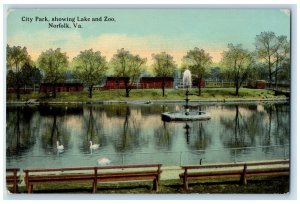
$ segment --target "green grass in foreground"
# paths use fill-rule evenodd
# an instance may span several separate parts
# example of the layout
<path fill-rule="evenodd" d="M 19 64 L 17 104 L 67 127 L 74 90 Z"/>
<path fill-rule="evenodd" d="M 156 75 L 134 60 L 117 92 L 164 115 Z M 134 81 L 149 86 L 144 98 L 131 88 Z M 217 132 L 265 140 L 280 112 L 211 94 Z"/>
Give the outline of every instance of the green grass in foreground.
<path fill-rule="evenodd" d="M 201 181 L 203 182 L 196 181 L 189 183 L 189 191 L 184 191 L 182 183 L 180 180 L 164 180 L 160 182 L 159 194 L 179 194 L 194 193 L 205 194 L 209 193 L 216 194 L 248 194 L 252 193 L 257 194 L 283 194 L 289 192 L 289 176 L 278 176 L 276 177 L 261 177 L 254 180 L 249 180 L 247 185 L 239 185 L 239 182 L 235 181 Z M 125 182 L 121 183 L 106 183 L 102 184 L 99 182 L 97 192 L 99 194 L 155 194 L 156 192 L 152 190 L 152 182 Z M 33 193 L 81 193 L 90 194 L 92 190 L 92 183 L 71 183 L 69 184 L 58 184 L 38 185 L 34 186 L 34 190 Z M 26 193 L 25 187 L 23 186 L 18 188 L 20 193 Z"/>
<path fill-rule="evenodd" d="M 166 89 L 165 93 L 165 97 L 162 97 L 162 93 L 161 89 L 133 89 L 130 93 L 130 97 L 125 97 L 125 90 L 100 90 L 93 91 L 93 98 L 88 98 L 88 91 L 70 93 L 68 92 L 57 93 L 57 97 L 53 98 L 45 97 L 45 94 L 34 93 L 30 94 L 22 94 L 20 101 L 26 101 L 30 99 L 38 99 L 39 101 L 50 102 L 73 102 L 80 101 L 84 102 L 91 101 L 96 101 L 119 100 L 123 101 L 138 100 L 183 100 L 185 97 L 185 90 L 181 89 Z M 239 92 L 239 96 L 234 96 L 235 90 L 234 88 L 222 88 L 218 89 L 203 89 L 201 96 L 198 96 L 198 89 L 191 89 L 189 98 L 192 100 L 224 100 L 231 99 L 266 99 L 285 98 L 285 96 L 275 96 L 273 91 L 260 89 L 253 89 L 241 88 Z M 7 101 L 17 101 L 16 94 L 7 94 Z"/>

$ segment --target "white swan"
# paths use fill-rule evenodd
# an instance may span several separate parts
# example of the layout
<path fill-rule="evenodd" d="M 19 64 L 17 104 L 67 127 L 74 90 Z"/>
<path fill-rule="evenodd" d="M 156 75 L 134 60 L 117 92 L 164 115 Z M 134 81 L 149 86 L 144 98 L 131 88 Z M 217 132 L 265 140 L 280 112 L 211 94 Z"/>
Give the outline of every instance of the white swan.
<path fill-rule="evenodd" d="M 103 158 L 99 158 L 97 161 L 98 165 L 103 166 L 107 165 L 111 163 L 111 160 L 107 159 L 109 158 L 104 157 Z"/>
<path fill-rule="evenodd" d="M 63 151 L 64 150 L 64 146 L 63 145 L 59 145 L 59 141 L 56 142 L 57 146 L 57 150 L 59 151 Z"/>
<path fill-rule="evenodd" d="M 98 149 L 99 148 L 99 144 L 93 144 L 91 140 L 90 143 L 90 149 Z"/>

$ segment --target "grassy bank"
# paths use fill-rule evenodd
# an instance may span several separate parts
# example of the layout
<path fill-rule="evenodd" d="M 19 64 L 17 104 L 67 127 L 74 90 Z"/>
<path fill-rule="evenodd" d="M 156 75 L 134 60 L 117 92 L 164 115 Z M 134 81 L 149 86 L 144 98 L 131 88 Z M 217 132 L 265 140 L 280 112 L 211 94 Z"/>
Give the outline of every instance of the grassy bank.
<path fill-rule="evenodd" d="M 235 181 L 215 181 L 191 182 L 189 185 L 189 190 L 184 192 L 183 188 L 182 183 L 179 179 L 173 180 L 161 180 L 158 194 L 183 194 L 192 193 L 207 194 L 207 193 L 216 194 L 281 194 L 289 192 L 289 176 L 279 176 L 277 177 L 261 177 L 257 179 L 253 180 L 249 180 L 247 185 L 239 185 L 239 182 Z M 110 183 L 98 184 L 97 194 L 155 194 L 156 192 L 152 190 L 152 182 L 125 182 L 123 183 Z M 92 190 L 91 183 L 83 183 L 77 184 L 74 183 L 70 184 L 50 184 L 46 186 L 42 185 L 34 186 L 34 193 L 83 193 L 90 194 Z M 23 186 L 19 187 L 19 193 L 26 193 L 25 187 Z"/>
<path fill-rule="evenodd" d="M 88 98 L 88 93 L 87 91 L 71 93 L 69 92 L 57 93 L 57 98 L 48 97 L 42 93 L 22 94 L 21 97 L 20 102 L 29 100 L 30 99 L 36 99 L 42 102 L 77 102 L 79 101 L 86 102 L 114 100 L 128 101 L 139 100 L 183 100 L 185 97 L 185 90 L 181 89 L 167 89 L 166 92 L 165 97 L 162 97 L 162 93 L 161 89 L 147 89 L 143 90 L 139 89 L 133 89 L 130 93 L 130 97 L 125 97 L 125 90 L 97 90 L 93 92 L 93 98 Z M 234 88 L 229 88 L 211 89 L 207 88 L 202 90 L 201 96 L 198 96 L 198 89 L 191 89 L 189 98 L 192 100 L 225 100 L 248 99 L 255 99 L 259 100 L 264 99 L 268 99 L 285 98 L 285 96 L 275 96 L 274 92 L 269 90 L 257 89 L 253 89 L 241 88 L 239 92 L 239 96 L 234 96 L 235 90 Z M 7 101 L 11 102 L 14 101 L 18 101 L 16 98 L 16 94 L 7 94 Z"/>

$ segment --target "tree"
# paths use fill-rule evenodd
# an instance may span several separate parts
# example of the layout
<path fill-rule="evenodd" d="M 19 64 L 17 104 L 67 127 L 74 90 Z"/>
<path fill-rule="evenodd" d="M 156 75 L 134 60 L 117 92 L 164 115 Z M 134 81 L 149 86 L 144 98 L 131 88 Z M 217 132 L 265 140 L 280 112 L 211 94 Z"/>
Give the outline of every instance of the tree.
<path fill-rule="evenodd" d="M 194 48 L 194 49 L 187 52 L 187 54 L 183 57 L 183 61 L 186 67 L 188 67 L 191 71 L 192 75 L 193 75 L 196 77 L 198 89 L 198 94 L 200 97 L 201 93 L 201 82 L 204 77 L 206 74 L 208 66 L 210 66 L 212 63 L 212 57 L 202 49 L 200 49 L 197 47 Z"/>
<path fill-rule="evenodd" d="M 275 77 L 275 87 L 277 86 L 278 80 L 278 72 L 281 71 L 285 71 L 289 72 L 289 69 L 283 69 L 287 67 L 285 65 L 289 64 L 290 58 L 290 44 L 287 39 L 287 37 L 282 35 L 277 37 L 277 41 L 275 51 L 275 71 L 274 69 Z"/>
<path fill-rule="evenodd" d="M 89 97 L 92 98 L 92 93 L 93 87 L 94 85 L 99 83 L 105 76 L 105 74 L 108 68 L 106 58 L 100 55 L 102 54 L 98 51 L 94 52 L 91 48 L 90 50 L 81 51 L 79 55 L 73 59 L 73 61 L 75 65 L 76 70 L 75 71 L 75 76 L 79 79 L 84 83 L 88 85 L 89 91 Z"/>
<path fill-rule="evenodd" d="M 272 68 L 274 64 L 276 61 L 275 56 L 277 48 L 278 50 L 277 42 L 277 38 L 274 32 L 269 32 L 271 31 L 267 32 L 261 32 L 261 34 L 256 36 L 255 40 L 255 44 L 257 52 L 258 58 L 263 60 L 264 61 L 268 64 L 269 86 L 271 87 L 272 81 Z"/>
<path fill-rule="evenodd" d="M 253 54 L 248 51 L 249 50 L 243 49 L 241 44 L 236 45 L 230 44 L 228 44 L 228 51 L 224 51 L 223 53 L 223 57 L 221 63 L 234 81 L 235 89 L 235 95 L 238 96 L 239 92 L 239 88 L 241 87 L 242 83 L 246 80 L 249 75 L 251 70 L 254 66 L 254 61 Z"/>
<path fill-rule="evenodd" d="M 44 80 L 44 81 L 52 84 L 53 92 L 53 97 L 56 98 L 56 93 L 55 84 L 64 80 L 64 72 L 66 68 L 68 65 L 68 58 L 66 54 L 61 52 L 60 48 L 58 48 L 55 50 L 50 49 L 43 52 L 42 52 L 38 58 L 38 64 L 43 70 L 45 75 Z"/>
<path fill-rule="evenodd" d="M 208 74 L 210 80 L 219 81 L 223 80 L 222 79 L 221 67 L 220 69 L 220 67 L 211 67 Z"/>
<path fill-rule="evenodd" d="M 118 50 L 116 54 L 112 57 L 111 62 L 110 62 L 114 70 L 114 72 L 115 76 L 120 77 L 124 77 L 126 95 L 124 96 L 128 97 L 132 86 L 138 79 L 143 71 L 143 67 L 142 66 L 146 63 L 147 59 L 146 58 L 142 58 L 138 55 L 131 55 L 129 51 L 125 51 L 123 47 L 122 49 Z"/>
<path fill-rule="evenodd" d="M 153 65 L 156 76 L 161 77 L 162 77 L 162 85 L 161 83 L 162 91 L 162 95 L 164 98 L 165 94 L 165 85 L 166 77 L 169 77 L 173 75 L 175 71 L 176 67 L 175 60 L 174 62 L 173 57 L 165 52 L 163 52 L 159 54 L 152 54 L 152 57 L 154 61 Z"/>
<path fill-rule="evenodd" d="M 40 69 L 34 66 L 32 66 L 28 63 L 25 63 L 23 67 L 22 65 L 21 71 L 22 79 L 22 84 L 24 85 L 24 89 L 27 86 L 34 86 L 34 84 L 40 83 L 42 79 L 42 75 Z"/>
<path fill-rule="evenodd" d="M 26 47 L 15 46 L 11 47 L 7 44 L 6 51 L 6 56 L 8 72 L 7 79 L 7 84 L 11 85 L 12 86 L 16 89 L 17 97 L 18 101 L 20 98 L 20 89 L 23 85 L 23 81 L 22 79 L 23 77 L 21 71 L 21 67 L 26 63 L 30 63 L 31 61 Z"/>

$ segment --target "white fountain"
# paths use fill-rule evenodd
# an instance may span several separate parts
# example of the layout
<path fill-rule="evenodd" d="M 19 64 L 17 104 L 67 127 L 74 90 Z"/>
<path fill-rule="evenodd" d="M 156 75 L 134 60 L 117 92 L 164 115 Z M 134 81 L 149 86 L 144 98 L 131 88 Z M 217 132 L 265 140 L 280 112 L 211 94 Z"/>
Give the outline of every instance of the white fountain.
<path fill-rule="evenodd" d="M 196 110 L 190 110 L 190 107 L 188 103 L 189 101 L 188 94 L 189 96 L 189 87 L 190 89 L 192 85 L 191 74 L 190 70 L 186 69 L 183 74 L 183 87 L 186 88 L 186 96 L 185 101 L 184 110 L 182 110 L 171 112 L 167 112 L 160 114 L 162 115 L 162 119 L 166 121 L 186 121 L 203 120 L 207 120 L 211 118 L 209 114 L 207 112 Z"/>

